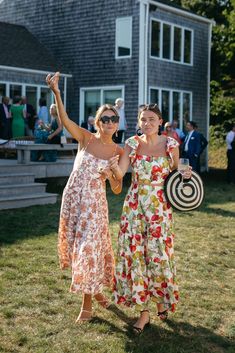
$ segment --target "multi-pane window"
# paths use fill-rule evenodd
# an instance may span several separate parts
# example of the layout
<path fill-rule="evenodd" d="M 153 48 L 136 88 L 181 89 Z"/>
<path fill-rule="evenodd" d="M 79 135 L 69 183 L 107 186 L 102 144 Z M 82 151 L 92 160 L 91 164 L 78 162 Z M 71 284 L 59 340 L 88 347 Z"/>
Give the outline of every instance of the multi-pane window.
<path fill-rule="evenodd" d="M 187 121 L 192 120 L 192 93 L 178 90 L 172 90 L 160 88 L 150 88 L 150 92 L 149 96 L 150 98 L 150 102 L 158 104 L 163 116 L 164 122 L 169 121 L 177 120 L 181 129 L 184 128 Z"/>
<path fill-rule="evenodd" d="M 12 105 L 13 98 L 16 96 L 26 96 L 27 98 L 28 103 L 32 105 L 36 111 L 40 110 L 39 109 L 39 105 L 38 105 L 40 97 L 41 98 L 45 98 L 47 103 L 47 107 L 50 108 L 49 107 L 53 101 L 53 93 L 47 88 L 49 87 L 38 85 L 29 85 L 20 83 L 6 82 L 0 82 L 0 104 L 1 102 L 1 96 L 5 95 L 9 97 L 10 98 L 10 102 Z"/>
<path fill-rule="evenodd" d="M 132 53 L 132 17 L 122 17 L 116 19 L 116 58 L 127 58 L 131 57 Z"/>
<path fill-rule="evenodd" d="M 80 116 L 82 120 L 87 121 L 88 117 L 91 116 L 95 116 L 96 114 L 97 109 L 103 104 L 108 104 L 115 105 L 115 100 L 118 98 L 123 98 L 124 96 L 124 88 L 122 87 L 114 87 L 108 88 L 104 87 L 98 88 L 82 88 L 81 91 L 81 95 Z"/>
<path fill-rule="evenodd" d="M 152 57 L 167 60 L 184 64 L 188 64 L 192 65 L 193 61 L 193 30 L 180 26 L 152 19 L 151 24 L 151 48 L 150 52 Z"/>

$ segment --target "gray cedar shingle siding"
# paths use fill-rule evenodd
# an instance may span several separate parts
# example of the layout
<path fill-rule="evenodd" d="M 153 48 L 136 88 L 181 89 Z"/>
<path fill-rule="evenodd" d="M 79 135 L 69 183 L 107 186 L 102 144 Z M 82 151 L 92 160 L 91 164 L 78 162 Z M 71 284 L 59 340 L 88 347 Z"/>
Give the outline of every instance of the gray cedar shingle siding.
<path fill-rule="evenodd" d="M 125 85 L 125 108 L 129 126 L 133 131 L 135 127 L 138 103 L 139 39 L 139 3 L 135 0 L 108 0 L 99 1 L 95 0 L 83 1 L 48 0 L 34 1 L 26 0 L 21 2 L 12 0 L 10 5 L 5 1 L 0 4 L 0 20 L 2 20 L 25 25 L 56 58 L 63 63 L 64 71 L 73 73 L 73 78 L 68 80 L 68 112 L 71 118 L 77 120 L 79 113 L 79 91 L 81 87 L 112 85 Z M 193 91 L 193 117 L 199 124 L 201 131 L 206 135 L 207 85 L 208 26 L 209 25 L 158 8 L 151 16 L 194 29 L 194 66 L 189 66 L 171 63 L 165 61 L 150 59 L 148 53 L 148 84 L 152 85 Z M 132 59 L 115 59 L 115 19 L 122 16 L 132 16 L 133 20 L 132 37 Z"/>

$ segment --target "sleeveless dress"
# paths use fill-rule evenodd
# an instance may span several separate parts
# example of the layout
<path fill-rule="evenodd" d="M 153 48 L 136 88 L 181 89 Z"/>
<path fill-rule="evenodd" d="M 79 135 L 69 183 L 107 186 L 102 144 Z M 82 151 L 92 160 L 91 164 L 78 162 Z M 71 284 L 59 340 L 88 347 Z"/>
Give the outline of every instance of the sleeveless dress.
<path fill-rule="evenodd" d="M 127 139 L 126 144 L 132 148 L 130 155 L 131 163 L 133 171 L 132 176 L 132 182 L 125 199 L 121 218 L 120 229 L 118 237 L 118 245 L 114 283 L 114 296 L 116 304 L 124 304 L 128 306 L 134 306 L 138 310 L 142 310 L 147 307 L 150 299 L 158 303 L 165 304 L 165 307 L 173 311 L 178 300 L 178 288 L 176 280 L 176 274 L 173 243 L 174 239 L 173 227 L 172 210 L 170 205 L 166 200 L 163 189 L 159 184 L 164 182 L 170 171 L 169 164 L 171 152 L 178 145 L 177 141 L 168 136 L 166 146 L 167 157 L 154 157 L 138 154 L 137 150 L 139 143 L 139 137 L 135 136 Z"/>
<path fill-rule="evenodd" d="M 113 280 L 114 264 L 114 260 L 110 236 L 108 226 L 108 209 L 105 186 L 100 177 L 98 170 L 107 167 L 108 160 L 99 159 L 86 151 L 87 146 L 85 149 L 78 151 L 74 164 L 73 169 L 63 193 L 59 227 L 59 233 L 58 250 L 61 269 L 72 266 L 72 281 L 70 291 L 75 292 L 81 291 L 86 294 L 94 294 L 101 293 L 104 286 L 112 286 Z"/>
<path fill-rule="evenodd" d="M 12 138 L 25 136 L 25 121 L 23 113 L 24 107 L 23 105 L 13 105 L 10 107 L 10 111 L 12 116 Z"/>

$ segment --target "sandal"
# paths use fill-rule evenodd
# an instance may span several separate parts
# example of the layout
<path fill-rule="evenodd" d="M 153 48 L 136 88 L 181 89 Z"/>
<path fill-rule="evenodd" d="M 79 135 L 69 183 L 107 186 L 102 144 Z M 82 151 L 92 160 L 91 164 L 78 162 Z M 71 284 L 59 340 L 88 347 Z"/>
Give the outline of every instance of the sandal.
<path fill-rule="evenodd" d="M 91 321 L 92 317 L 90 314 L 90 317 L 86 317 L 82 318 L 81 319 L 82 313 L 87 313 L 92 314 L 92 311 L 90 311 L 82 309 L 80 312 L 79 316 L 78 317 L 75 322 L 76 323 L 88 322 Z"/>
<path fill-rule="evenodd" d="M 141 328 L 137 326 L 133 325 L 132 328 L 134 333 L 139 336 L 140 335 L 143 333 L 144 329 L 150 326 L 150 318 L 149 316 L 149 320 L 148 322 L 144 324 L 143 328 Z M 149 310 L 142 310 L 141 313 L 146 312 L 150 313 L 149 312 Z"/>
<path fill-rule="evenodd" d="M 167 320 L 168 316 L 168 310 L 164 310 L 166 311 L 158 312 L 157 316 L 161 319 L 159 320 L 165 321 L 163 320 Z"/>
<path fill-rule="evenodd" d="M 108 309 L 109 308 L 111 304 L 107 298 L 102 294 L 101 293 L 94 296 L 99 305 L 106 309 Z M 97 299 L 96 296 L 100 296 L 101 298 L 102 299 Z"/>

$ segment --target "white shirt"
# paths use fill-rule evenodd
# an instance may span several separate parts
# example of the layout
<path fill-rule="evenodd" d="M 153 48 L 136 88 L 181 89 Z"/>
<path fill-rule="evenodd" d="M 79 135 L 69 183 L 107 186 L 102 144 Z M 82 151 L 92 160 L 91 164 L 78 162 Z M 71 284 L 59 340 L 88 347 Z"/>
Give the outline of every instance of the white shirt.
<path fill-rule="evenodd" d="M 119 118 L 119 128 L 117 129 L 122 130 L 126 130 L 126 124 L 125 113 L 124 108 L 118 109 L 115 107 L 116 111 L 118 112 Z"/>
<path fill-rule="evenodd" d="M 184 151 L 186 151 L 187 153 L 188 149 L 188 145 L 191 137 L 194 131 L 193 129 L 191 132 L 190 131 L 186 137 L 186 141 L 185 139 L 186 142 L 184 147 Z"/>
<path fill-rule="evenodd" d="M 231 144 L 235 137 L 235 132 L 231 130 L 227 135 L 226 138 L 227 149 L 229 150 L 233 149 L 232 148 Z"/>

